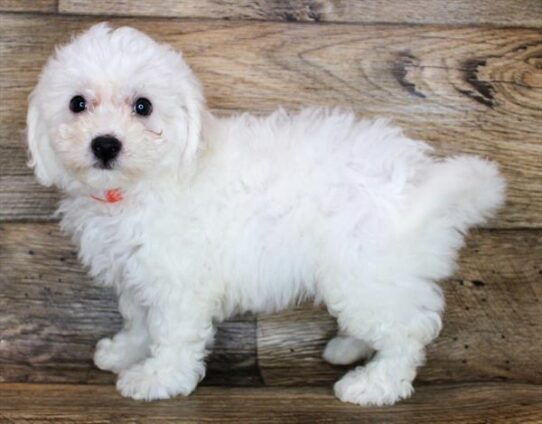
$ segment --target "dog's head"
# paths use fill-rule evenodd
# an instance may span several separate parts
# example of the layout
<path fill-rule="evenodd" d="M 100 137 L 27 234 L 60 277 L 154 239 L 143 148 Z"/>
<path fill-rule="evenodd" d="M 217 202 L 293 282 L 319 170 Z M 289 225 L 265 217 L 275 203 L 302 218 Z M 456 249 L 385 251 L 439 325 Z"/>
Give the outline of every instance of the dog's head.
<path fill-rule="evenodd" d="M 200 84 L 179 53 L 168 46 L 160 44 L 133 28 L 124 27 L 113 30 L 107 24 L 97 24 L 68 44 L 57 49 L 44 68 L 37 85 L 30 97 L 27 119 L 27 137 L 31 158 L 30 165 L 34 167 L 38 180 L 45 185 L 56 185 L 65 189 L 76 184 L 98 189 L 126 186 L 142 179 L 177 171 L 194 160 L 200 140 L 201 122 L 204 103 Z"/>

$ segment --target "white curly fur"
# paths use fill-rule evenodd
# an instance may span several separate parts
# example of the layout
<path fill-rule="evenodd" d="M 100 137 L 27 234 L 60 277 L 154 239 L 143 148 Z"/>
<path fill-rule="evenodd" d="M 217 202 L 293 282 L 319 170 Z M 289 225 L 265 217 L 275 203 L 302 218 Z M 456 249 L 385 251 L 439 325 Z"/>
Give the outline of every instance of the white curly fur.
<path fill-rule="evenodd" d="M 346 363 L 376 353 L 367 365 L 348 372 L 334 387 L 339 399 L 363 405 L 391 404 L 410 395 L 417 368 L 424 360 L 424 347 L 439 334 L 444 301 L 436 281 L 451 275 L 464 234 L 471 226 L 482 223 L 503 203 L 505 184 L 494 163 L 469 155 L 437 160 L 425 143 L 409 139 L 385 120 L 359 121 L 350 111 L 310 109 L 291 114 L 281 110 L 264 117 L 245 115 L 219 119 L 206 111 L 201 86 L 179 53 L 132 28 L 113 29 L 100 23 L 57 50 L 47 64 L 31 97 L 28 115 L 28 143 L 36 176 L 42 184 L 58 186 L 65 194 L 59 209 L 63 226 L 79 247 L 79 256 L 97 282 L 116 288 L 125 328 L 112 338 L 99 341 L 94 359 L 98 367 L 118 373 L 117 387 L 124 396 L 148 400 L 190 394 L 205 374 L 205 356 L 212 343 L 215 323 L 242 311 L 276 312 L 309 297 L 326 304 L 330 314 L 337 318 L 341 336 L 330 343 L 324 356 L 332 363 Z M 122 141 L 122 150 L 112 169 L 99 169 L 89 146 L 94 136 L 112 134 Z M 134 115 L 132 104 L 137 97 L 149 97 L 154 109 L 149 117 Z M 70 98 L 79 94 L 87 98 L 88 110 L 74 115 L 69 109 Z M 113 187 L 122 191 L 123 200 L 115 204 L 95 200 Z"/>

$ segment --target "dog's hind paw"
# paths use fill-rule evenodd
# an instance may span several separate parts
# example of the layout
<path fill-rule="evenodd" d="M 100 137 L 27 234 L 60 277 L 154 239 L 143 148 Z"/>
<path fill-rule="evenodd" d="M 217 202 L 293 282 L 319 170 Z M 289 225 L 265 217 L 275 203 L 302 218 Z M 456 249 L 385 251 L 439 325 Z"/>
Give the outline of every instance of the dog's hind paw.
<path fill-rule="evenodd" d="M 387 377 L 379 372 L 378 368 L 373 368 L 369 367 L 359 367 L 349 372 L 340 380 L 335 384 L 334 388 L 335 394 L 341 401 L 353 403 L 364 406 L 376 406 L 391 405 L 400 400 L 410 397 L 413 392 L 411 382 Z"/>
<path fill-rule="evenodd" d="M 353 337 L 343 336 L 337 336 L 328 342 L 323 353 L 323 359 L 329 363 L 335 365 L 346 365 L 351 364 L 362 359 L 367 359 L 373 355 L 374 351 L 370 345 L 362 340 Z"/>
<path fill-rule="evenodd" d="M 131 342 L 130 339 L 122 334 L 119 334 L 113 338 L 103 338 L 97 343 L 94 358 L 94 362 L 99 369 L 110 371 L 117 373 L 129 367 L 145 358 L 148 353 L 148 348 Z"/>

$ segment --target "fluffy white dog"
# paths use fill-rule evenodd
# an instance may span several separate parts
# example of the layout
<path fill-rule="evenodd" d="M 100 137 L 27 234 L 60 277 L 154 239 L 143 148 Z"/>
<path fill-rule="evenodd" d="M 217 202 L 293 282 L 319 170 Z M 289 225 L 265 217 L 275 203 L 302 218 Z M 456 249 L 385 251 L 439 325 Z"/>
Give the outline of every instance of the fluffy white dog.
<path fill-rule="evenodd" d="M 97 367 L 118 373 L 117 388 L 126 397 L 149 400 L 190 394 L 204 375 L 207 350 L 211 346 L 216 323 L 244 310 L 271 314 L 309 297 L 324 303 L 337 321 L 341 333 L 327 344 L 323 357 L 333 364 L 346 364 L 377 353 L 367 365 L 348 372 L 334 387 L 339 399 L 363 405 L 391 404 L 412 394 L 416 368 L 424 362 L 424 347 L 439 334 L 444 301 L 436 281 L 451 275 L 466 230 L 483 222 L 503 203 L 505 183 L 494 164 L 476 157 L 462 156 L 438 160 L 425 143 L 409 139 L 385 120 L 360 121 L 349 111 L 310 109 L 292 114 L 280 110 L 266 117 L 243 115 L 221 120 L 206 111 L 202 88 L 180 53 L 129 27 L 114 29 L 100 23 L 57 50 L 46 65 L 31 96 L 27 122 L 31 163 L 41 184 L 58 186 L 65 194 L 59 209 L 63 228 L 72 235 L 82 261 L 97 281 L 117 289 L 124 328 L 112 338 L 99 340 L 94 358 Z"/>

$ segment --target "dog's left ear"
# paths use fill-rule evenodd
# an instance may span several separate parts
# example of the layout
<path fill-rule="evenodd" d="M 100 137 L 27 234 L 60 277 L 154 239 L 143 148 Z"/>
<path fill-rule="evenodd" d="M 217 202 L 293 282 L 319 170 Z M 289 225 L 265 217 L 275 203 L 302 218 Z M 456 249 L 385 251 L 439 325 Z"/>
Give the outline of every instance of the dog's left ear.
<path fill-rule="evenodd" d="M 172 60 L 176 63 L 176 79 L 173 83 L 178 84 L 178 100 L 180 116 L 177 117 L 176 124 L 184 126 L 178 129 L 179 135 L 185 140 L 182 149 L 181 166 L 184 168 L 193 163 L 196 158 L 201 143 L 203 115 L 206 107 L 202 86 L 198 79 L 184 59 L 181 52 L 169 48 L 174 55 Z"/>
<path fill-rule="evenodd" d="M 184 106 L 187 122 L 187 129 L 186 142 L 183 153 L 182 162 L 185 165 L 192 163 L 196 158 L 198 150 L 200 147 L 202 131 L 202 121 L 205 105 L 204 97 L 200 83 L 193 75 L 192 81 L 188 81 L 187 87 L 185 90 L 185 95 Z"/>
<path fill-rule="evenodd" d="M 45 186 L 50 186 L 54 184 L 59 184 L 60 174 L 60 165 L 52 148 L 49 138 L 47 127 L 39 108 L 35 90 L 29 97 L 29 106 L 27 116 L 27 121 L 26 138 L 30 154 L 30 158 L 28 165 L 33 168 L 38 181 Z"/>

